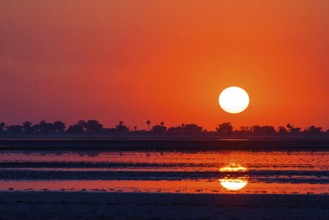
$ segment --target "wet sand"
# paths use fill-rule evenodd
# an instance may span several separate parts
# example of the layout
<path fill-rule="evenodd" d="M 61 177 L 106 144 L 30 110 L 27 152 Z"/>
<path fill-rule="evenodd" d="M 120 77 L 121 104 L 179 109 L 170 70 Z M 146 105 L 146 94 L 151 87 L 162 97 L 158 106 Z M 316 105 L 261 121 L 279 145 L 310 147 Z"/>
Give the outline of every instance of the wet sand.
<path fill-rule="evenodd" d="M 201 194 L 189 194 L 121 193 L 86 192 L 0 192 L 0 207 L 1 219 L 329 219 L 329 195 L 246 195 L 236 194 L 232 195 L 226 194 L 217 195 Z"/>

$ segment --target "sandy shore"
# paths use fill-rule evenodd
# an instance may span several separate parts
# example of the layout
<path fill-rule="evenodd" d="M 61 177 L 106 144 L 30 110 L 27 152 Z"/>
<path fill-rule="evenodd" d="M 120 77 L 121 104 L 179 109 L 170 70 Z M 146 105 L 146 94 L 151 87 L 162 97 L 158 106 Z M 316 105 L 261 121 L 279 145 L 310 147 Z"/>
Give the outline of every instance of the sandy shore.
<path fill-rule="evenodd" d="M 329 195 L 217 195 L 197 194 L 157 194 L 135 193 L 114 193 L 64 192 L 0 192 L 0 218 L 3 219 L 329 219 Z"/>

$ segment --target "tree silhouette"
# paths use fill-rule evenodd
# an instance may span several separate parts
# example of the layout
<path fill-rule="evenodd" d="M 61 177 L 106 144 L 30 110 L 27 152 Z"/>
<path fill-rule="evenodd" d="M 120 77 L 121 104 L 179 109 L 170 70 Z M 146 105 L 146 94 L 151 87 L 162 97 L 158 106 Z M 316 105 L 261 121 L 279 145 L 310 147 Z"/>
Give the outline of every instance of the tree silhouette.
<path fill-rule="evenodd" d="M 102 123 L 101 125 L 97 120 L 88 120 L 85 124 L 86 132 L 89 133 L 100 133 L 103 127 Z"/>
<path fill-rule="evenodd" d="M 69 134 L 83 134 L 85 132 L 86 128 L 86 122 L 83 120 L 78 121 L 76 124 L 69 126 L 69 128 L 65 131 Z"/>
<path fill-rule="evenodd" d="M 286 126 L 289 132 L 295 134 L 301 133 L 300 132 L 301 128 L 295 127 L 289 123 L 290 124 L 286 124 L 288 125 Z"/>
<path fill-rule="evenodd" d="M 246 135 L 244 134 L 249 134 L 250 132 L 250 128 L 247 126 L 241 126 L 239 130 L 237 131 L 236 132 L 236 133 Z"/>
<path fill-rule="evenodd" d="M 278 129 L 278 133 L 281 134 L 287 134 L 287 132 L 288 132 L 286 128 L 282 126 L 279 126 Z"/>
<path fill-rule="evenodd" d="M 250 127 L 242 126 L 237 130 L 235 130 L 230 122 L 223 122 L 216 127 L 216 131 L 211 131 L 203 130 L 202 127 L 195 124 L 185 124 L 183 123 L 179 126 L 166 128 L 164 122 L 160 122 L 159 125 L 155 125 L 150 129 L 151 121 L 147 119 L 146 123 L 148 127 L 148 131 L 142 130 L 138 131 L 137 126 L 133 127 L 132 133 L 122 120 L 115 127 L 109 128 L 104 128 L 100 122 L 96 120 L 89 120 L 87 121 L 81 120 L 74 124 L 69 126 L 67 130 L 65 130 L 65 123 L 61 121 L 57 121 L 50 123 L 44 120 L 37 124 L 33 124 L 29 121 L 25 121 L 22 125 L 5 125 L 5 123 L 0 123 L 0 132 L 1 136 L 5 136 L 6 134 L 15 135 L 22 134 L 47 135 L 58 134 L 65 135 L 77 134 L 82 135 L 98 134 L 107 135 L 117 135 L 115 134 L 124 135 L 135 134 L 143 135 L 147 134 L 154 135 L 158 135 L 167 134 L 168 136 L 173 135 L 175 136 L 180 135 L 183 137 L 190 135 L 191 137 L 205 135 L 204 137 L 216 137 L 217 134 L 224 135 L 235 135 L 235 137 L 244 137 L 248 134 L 248 137 L 263 135 L 267 137 L 272 135 L 275 137 L 296 137 L 304 135 L 317 137 L 325 135 L 329 137 L 329 130 L 325 130 L 318 126 L 312 125 L 302 130 L 298 127 L 296 127 L 291 124 L 287 124 L 286 127 L 280 125 L 276 130 L 273 126 L 267 125 L 263 126 L 255 125 Z"/>
<path fill-rule="evenodd" d="M 28 121 L 27 121 L 25 122 L 24 122 L 22 126 L 24 134 L 25 133 L 34 133 L 34 127 L 31 125 L 33 125 L 32 122 Z"/>
<path fill-rule="evenodd" d="M 254 134 L 259 135 L 272 135 L 276 133 L 276 131 L 274 127 L 272 126 L 267 126 L 269 125 L 264 126 L 260 126 L 257 125 L 253 126 L 252 126 L 251 130 Z"/>
<path fill-rule="evenodd" d="M 11 126 L 6 126 L 6 129 L 9 134 L 18 134 L 22 133 L 23 130 L 21 125 L 9 125 Z"/>
<path fill-rule="evenodd" d="M 153 126 L 150 132 L 153 134 L 159 135 L 164 134 L 166 133 L 167 129 L 165 126 L 161 125 L 157 125 Z"/>
<path fill-rule="evenodd" d="M 53 125 L 55 132 L 59 133 L 63 133 L 65 130 L 65 123 L 61 121 L 57 121 L 53 123 Z"/>
<path fill-rule="evenodd" d="M 88 129 L 86 129 L 87 124 L 86 121 L 82 120 L 81 120 L 77 122 L 77 125 L 79 128 L 80 129 L 84 132 Z"/>
<path fill-rule="evenodd" d="M 249 130 L 251 129 L 247 126 L 241 126 L 240 129 L 240 131 L 247 132 L 251 131 Z"/>
<path fill-rule="evenodd" d="M 233 130 L 233 127 L 230 122 L 225 122 L 221 124 L 219 124 L 219 125 L 216 129 L 217 133 L 220 134 L 232 134 Z"/>
<path fill-rule="evenodd" d="M 146 123 L 148 127 L 148 131 L 150 131 L 150 127 L 151 121 L 149 120 L 147 120 Z"/>
<path fill-rule="evenodd" d="M 5 123 L 1 122 L 0 125 L 0 132 L 3 132 L 5 128 Z"/>
<path fill-rule="evenodd" d="M 305 133 L 312 134 L 321 134 L 322 130 L 322 127 L 317 127 L 313 125 L 311 126 L 310 126 L 304 130 Z"/>
<path fill-rule="evenodd" d="M 55 133 L 55 129 L 52 123 L 48 123 L 44 120 L 42 121 L 38 124 L 34 126 L 34 130 L 35 129 L 37 130 L 35 131 L 41 134 L 48 134 Z"/>
<path fill-rule="evenodd" d="M 203 128 L 195 124 L 182 124 L 183 126 L 181 128 L 181 133 L 186 134 L 194 135 L 198 135 L 202 133 Z"/>
<path fill-rule="evenodd" d="M 124 125 L 123 121 L 120 121 L 116 128 L 116 133 L 121 134 L 125 134 L 129 133 L 129 131 L 128 127 Z"/>
<path fill-rule="evenodd" d="M 195 124 L 181 124 L 181 126 L 176 127 L 172 127 L 168 128 L 167 133 L 170 135 L 198 135 L 202 134 L 203 128 Z"/>

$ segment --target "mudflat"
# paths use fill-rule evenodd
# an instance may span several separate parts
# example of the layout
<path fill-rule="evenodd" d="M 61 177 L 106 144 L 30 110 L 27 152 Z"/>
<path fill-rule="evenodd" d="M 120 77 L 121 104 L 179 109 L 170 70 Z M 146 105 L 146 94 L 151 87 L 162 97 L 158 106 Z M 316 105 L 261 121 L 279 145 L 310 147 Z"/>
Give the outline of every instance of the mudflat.
<path fill-rule="evenodd" d="M 329 219 L 329 195 L 275 195 L 271 194 L 263 195 L 222 194 L 218 195 L 202 194 L 181 194 L 159 193 L 118 193 L 96 192 L 0 192 L 0 211 L 2 219 Z"/>

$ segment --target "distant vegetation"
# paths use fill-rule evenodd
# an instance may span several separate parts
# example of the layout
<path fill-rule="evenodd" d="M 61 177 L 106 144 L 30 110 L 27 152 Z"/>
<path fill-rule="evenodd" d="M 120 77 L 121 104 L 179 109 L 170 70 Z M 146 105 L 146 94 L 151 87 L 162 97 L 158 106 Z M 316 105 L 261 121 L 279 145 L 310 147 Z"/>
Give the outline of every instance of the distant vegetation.
<path fill-rule="evenodd" d="M 164 137 L 162 136 L 175 137 L 179 136 L 186 137 L 266 137 L 271 137 L 312 136 L 329 136 L 329 130 L 324 130 L 320 127 L 312 125 L 304 129 L 296 127 L 290 124 L 283 126 L 275 127 L 268 125 L 262 126 L 256 125 L 249 127 L 243 126 L 237 129 L 234 128 L 230 122 L 225 122 L 218 125 L 215 129 L 215 131 L 208 131 L 195 124 L 181 124 L 180 126 L 172 127 L 166 127 L 164 122 L 154 125 L 148 119 L 145 124 L 148 130 L 140 129 L 136 126 L 131 128 L 125 125 L 123 121 L 119 121 L 115 127 L 111 128 L 106 128 L 98 120 L 80 120 L 75 124 L 67 126 L 61 121 L 57 121 L 52 123 L 44 121 L 36 124 L 27 121 L 20 125 L 7 125 L 4 123 L 0 123 L 0 136 L 5 137 L 11 136 L 20 137 L 20 136 L 24 137 L 29 136 L 33 137 L 42 136 L 109 136 L 153 137 Z"/>

